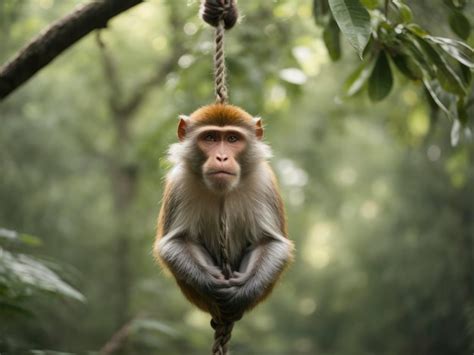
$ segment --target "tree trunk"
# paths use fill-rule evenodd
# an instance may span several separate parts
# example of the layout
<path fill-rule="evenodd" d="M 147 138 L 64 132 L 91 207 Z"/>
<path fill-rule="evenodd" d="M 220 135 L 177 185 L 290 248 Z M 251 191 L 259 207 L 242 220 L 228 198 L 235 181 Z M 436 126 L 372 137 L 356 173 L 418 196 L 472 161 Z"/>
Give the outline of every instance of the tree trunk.
<path fill-rule="evenodd" d="M 133 205 L 134 200 L 136 196 L 136 188 L 138 173 L 137 169 L 131 166 L 123 166 L 118 156 L 116 161 L 114 160 L 111 171 L 111 181 L 114 198 L 114 203 L 116 219 L 116 242 L 115 247 L 117 296 L 117 310 L 116 321 L 117 325 L 123 325 L 130 317 L 130 292 L 133 283 L 130 260 L 132 244 L 130 240 L 133 229 L 131 225 L 130 214 L 130 209 Z M 130 144 L 129 140 L 118 139 L 118 145 L 126 146 Z M 119 148 L 116 152 L 120 152 Z"/>

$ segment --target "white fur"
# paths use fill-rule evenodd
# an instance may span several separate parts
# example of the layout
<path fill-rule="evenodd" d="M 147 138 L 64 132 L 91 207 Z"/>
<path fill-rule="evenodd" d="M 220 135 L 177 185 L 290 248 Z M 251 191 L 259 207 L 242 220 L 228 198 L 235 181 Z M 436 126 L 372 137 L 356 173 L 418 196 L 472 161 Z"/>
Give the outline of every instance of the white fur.
<path fill-rule="evenodd" d="M 213 193 L 195 176 L 191 174 L 183 163 L 183 157 L 187 149 L 186 142 L 174 144 L 170 147 L 169 154 L 170 160 L 175 164 L 166 177 L 175 186 L 179 204 L 176 215 L 170 230 L 180 229 L 188 232 L 189 237 L 196 241 L 202 242 L 211 255 L 220 256 L 219 238 L 220 224 L 219 212 L 223 197 L 224 199 L 224 212 L 226 216 L 230 255 L 231 263 L 237 263 L 247 245 L 256 243 L 263 235 L 272 236 L 281 240 L 285 240 L 278 228 L 280 222 L 268 202 L 270 196 L 274 193 L 271 172 L 265 160 L 272 155 L 269 146 L 259 141 L 255 141 L 257 165 L 254 171 L 234 189 L 223 196 L 217 193 Z"/>

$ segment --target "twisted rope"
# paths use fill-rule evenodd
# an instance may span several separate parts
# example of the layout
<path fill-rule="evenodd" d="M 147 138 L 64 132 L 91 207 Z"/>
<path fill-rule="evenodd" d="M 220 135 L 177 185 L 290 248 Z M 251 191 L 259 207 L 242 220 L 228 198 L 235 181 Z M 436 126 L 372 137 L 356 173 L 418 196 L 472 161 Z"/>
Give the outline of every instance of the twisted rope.
<path fill-rule="evenodd" d="M 238 13 L 236 5 L 236 0 L 203 0 L 200 9 L 202 19 L 215 28 L 214 79 L 216 99 L 216 103 L 223 104 L 228 104 L 228 91 L 226 83 L 226 72 L 224 46 L 224 42 L 225 30 L 231 29 L 236 23 L 238 18 Z M 228 354 L 228 344 L 230 340 L 233 327 L 235 322 L 232 320 L 231 315 L 224 314 L 220 309 L 212 312 L 212 316 L 211 325 L 214 330 L 214 342 L 212 348 L 212 355 L 224 355 Z M 232 273 L 229 256 L 228 247 L 228 231 L 227 218 L 224 207 L 224 200 L 222 200 L 220 210 L 220 222 L 219 245 L 221 252 L 221 265 L 225 278 L 229 279 Z"/>
<path fill-rule="evenodd" d="M 225 64 L 224 41 L 225 30 L 231 29 L 237 21 L 238 17 L 238 13 L 235 0 L 203 0 L 201 7 L 201 16 L 205 22 L 216 28 L 215 35 L 214 75 L 215 79 L 215 85 L 216 103 L 224 104 L 228 103 L 228 91 L 226 83 L 226 69 Z"/>
<path fill-rule="evenodd" d="M 225 278 L 229 279 L 232 273 L 232 270 L 230 265 L 228 247 L 228 233 L 227 216 L 225 212 L 224 205 L 224 198 L 221 202 L 220 213 L 220 223 L 219 244 L 221 252 L 221 264 Z"/>
<path fill-rule="evenodd" d="M 218 322 L 213 319 L 211 321 L 211 325 L 215 331 L 214 338 L 214 342 L 212 348 L 212 355 L 224 355 L 228 354 L 228 343 L 230 342 L 232 330 L 235 322 Z"/>
<path fill-rule="evenodd" d="M 225 104 L 228 102 L 228 92 L 226 84 L 226 72 L 224 50 L 224 41 L 225 25 L 223 20 L 220 20 L 216 29 L 215 38 L 215 44 L 214 67 L 215 85 L 216 103 Z"/>
<path fill-rule="evenodd" d="M 228 344 L 231 338 L 232 329 L 234 325 L 234 321 L 227 320 L 219 309 L 219 313 L 212 315 L 211 325 L 214 330 L 214 342 L 212 346 L 212 355 L 226 355 L 228 352 Z M 220 208 L 220 222 L 219 245 L 221 252 L 221 267 L 226 279 L 230 278 L 232 271 L 229 258 L 228 247 L 228 231 L 227 216 L 224 207 L 224 200 L 222 198 Z"/>

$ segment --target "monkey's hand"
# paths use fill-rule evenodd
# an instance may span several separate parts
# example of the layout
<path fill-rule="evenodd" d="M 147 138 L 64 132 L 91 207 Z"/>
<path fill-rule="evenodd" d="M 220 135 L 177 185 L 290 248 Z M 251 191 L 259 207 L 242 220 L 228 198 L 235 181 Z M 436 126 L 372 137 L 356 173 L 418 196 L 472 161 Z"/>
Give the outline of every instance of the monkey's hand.
<path fill-rule="evenodd" d="M 254 306 L 269 293 L 283 270 L 290 260 L 293 247 L 290 241 L 283 237 L 277 235 L 276 238 L 268 238 L 257 245 L 249 248 L 242 260 L 238 271 L 234 272 L 232 276 L 228 281 L 230 286 L 218 289 L 218 299 L 220 303 L 222 313 L 230 316 L 241 317 L 244 312 Z"/>

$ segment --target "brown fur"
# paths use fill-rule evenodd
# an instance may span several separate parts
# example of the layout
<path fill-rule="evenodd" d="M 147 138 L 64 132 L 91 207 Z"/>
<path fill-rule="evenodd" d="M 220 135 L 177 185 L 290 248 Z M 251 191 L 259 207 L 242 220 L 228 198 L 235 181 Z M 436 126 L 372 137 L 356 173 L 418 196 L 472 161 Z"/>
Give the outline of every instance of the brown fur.
<path fill-rule="evenodd" d="M 230 241 L 231 253 L 240 258 L 246 243 L 251 243 L 257 245 L 265 245 L 270 237 L 264 231 L 256 218 L 260 216 L 262 225 L 270 225 L 276 234 L 281 235 L 272 237 L 288 240 L 286 220 L 283 202 L 279 193 L 277 181 L 272 169 L 265 160 L 269 152 L 261 152 L 269 148 L 263 143 L 254 139 L 253 145 L 259 152 L 253 159 L 258 166 L 258 174 L 255 166 L 254 173 L 247 184 L 237 188 L 226 196 L 228 203 L 233 206 L 232 215 L 237 216 L 246 216 L 244 225 L 254 223 L 260 234 L 252 237 L 243 233 L 236 233 L 236 230 L 242 230 L 242 219 L 230 232 L 232 238 L 238 238 Z M 171 172 L 168 176 L 163 195 L 163 199 L 158 221 L 154 255 L 164 268 L 173 272 L 172 266 L 160 256 L 158 246 L 162 238 L 169 233 L 176 218 L 180 215 L 193 216 L 211 208 L 211 213 L 218 205 L 216 198 L 209 192 L 198 191 L 197 175 L 185 178 L 187 170 L 179 170 L 175 165 L 175 173 Z M 224 126 L 243 126 L 254 132 L 262 128 L 257 120 L 240 108 L 230 105 L 216 104 L 202 107 L 195 111 L 187 119 L 188 129 L 205 125 Z M 192 287 L 187 281 L 185 276 L 178 277 L 175 273 L 176 282 L 188 300 L 202 310 L 215 314 L 217 307 L 214 299 Z M 265 284 L 259 297 L 250 303 L 247 309 L 253 308 L 270 294 L 284 268 L 289 264 L 292 258 L 292 243 L 288 241 L 288 256 L 283 258 L 279 271 L 270 282 Z M 219 261 L 219 250 L 213 246 L 218 244 L 213 237 L 212 230 L 205 229 L 206 233 L 197 235 L 197 242 L 204 246 L 217 263 Z M 181 142 L 182 149 L 175 152 L 183 151 L 188 153 L 175 154 L 183 158 L 192 152 L 189 142 Z M 186 232 L 186 238 L 196 241 L 196 227 Z M 198 219 L 197 228 L 203 222 Z M 187 191 L 186 195 L 182 195 L 182 191 Z M 189 248 L 189 243 L 186 247 L 183 251 Z M 192 207 L 198 209 L 188 209 Z"/>
<path fill-rule="evenodd" d="M 220 126 L 231 125 L 251 127 L 255 126 L 254 118 L 248 113 L 242 109 L 236 106 L 225 104 L 216 104 L 204 106 L 198 109 L 190 115 L 191 124 L 195 124 L 199 126 L 208 125 L 213 125 Z"/>

